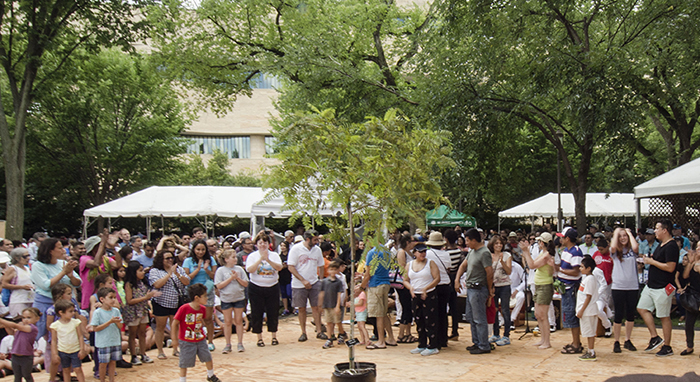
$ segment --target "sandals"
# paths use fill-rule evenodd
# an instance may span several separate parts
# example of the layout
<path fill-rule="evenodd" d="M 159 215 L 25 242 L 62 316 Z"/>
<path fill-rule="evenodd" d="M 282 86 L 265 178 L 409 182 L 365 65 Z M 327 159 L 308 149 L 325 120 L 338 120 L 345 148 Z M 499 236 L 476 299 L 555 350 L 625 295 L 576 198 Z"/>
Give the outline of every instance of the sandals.
<path fill-rule="evenodd" d="M 399 337 L 398 336 L 397 343 L 409 343 L 409 341 L 408 341 L 410 337 L 411 336 L 408 335 Z"/>
<path fill-rule="evenodd" d="M 272 338 L 271 343 L 272 347 L 273 346 L 279 345 L 279 342 L 277 338 Z"/>
<path fill-rule="evenodd" d="M 579 354 L 583 353 L 583 347 L 581 344 L 578 348 L 574 348 L 572 344 L 567 344 L 561 351 L 562 354 Z"/>
<path fill-rule="evenodd" d="M 261 339 L 257 341 L 257 346 L 260 347 L 264 347 L 265 345 L 264 341 Z"/>
<path fill-rule="evenodd" d="M 413 336 L 414 335 L 408 335 L 406 339 L 406 343 L 415 343 L 419 341 L 419 339 L 418 338 Z"/>
<path fill-rule="evenodd" d="M 173 351 L 173 356 L 175 357 L 179 357 L 180 353 L 180 352 L 176 350 L 177 351 Z"/>
<path fill-rule="evenodd" d="M 167 356 L 163 353 L 159 353 L 161 354 L 158 354 L 157 358 L 161 360 L 163 360 L 167 359 Z"/>
<path fill-rule="evenodd" d="M 366 346 L 366 349 L 370 350 L 381 349 L 386 349 L 386 346 L 381 347 L 376 345 L 377 344 L 371 343 Z"/>

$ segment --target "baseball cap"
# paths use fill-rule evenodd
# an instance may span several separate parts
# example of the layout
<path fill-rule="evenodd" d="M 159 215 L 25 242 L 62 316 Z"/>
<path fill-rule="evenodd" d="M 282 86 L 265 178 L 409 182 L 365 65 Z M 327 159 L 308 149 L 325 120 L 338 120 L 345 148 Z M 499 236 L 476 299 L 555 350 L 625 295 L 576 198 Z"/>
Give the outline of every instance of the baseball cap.
<path fill-rule="evenodd" d="M 654 229 L 650 228 L 647 228 L 645 232 L 648 235 L 655 235 L 655 233 Z"/>
<path fill-rule="evenodd" d="M 578 238 L 578 234 L 576 230 L 572 227 L 565 227 L 562 231 L 561 233 L 556 233 L 557 236 L 562 237 L 567 237 L 574 241 Z"/>
<path fill-rule="evenodd" d="M 508 236 L 509 237 L 517 237 L 517 236 L 516 232 L 510 232 Z"/>
<path fill-rule="evenodd" d="M 673 227 L 674 230 L 681 230 L 682 228 L 680 224 L 674 224 Z"/>
<path fill-rule="evenodd" d="M 285 237 L 294 236 L 294 232 L 290 230 L 286 230 L 284 234 Z"/>
<path fill-rule="evenodd" d="M 415 244 L 414 251 L 418 252 L 422 252 L 427 250 L 427 246 L 423 243 L 420 243 L 416 245 Z"/>
<path fill-rule="evenodd" d="M 547 232 L 542 232 L 536 239 L 536 240 L 541 241 L 545 243 L 548 243 L 552 241 L 552 236 L 551 234 Z"/>

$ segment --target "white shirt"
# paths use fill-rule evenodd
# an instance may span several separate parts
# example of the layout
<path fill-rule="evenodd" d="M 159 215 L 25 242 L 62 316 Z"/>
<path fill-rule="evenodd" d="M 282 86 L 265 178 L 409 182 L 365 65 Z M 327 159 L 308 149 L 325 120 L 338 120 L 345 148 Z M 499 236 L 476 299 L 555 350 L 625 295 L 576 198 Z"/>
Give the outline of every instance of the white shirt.
<path fill-rule="evenodd" d="M 451 258 L 448 252 L 440 249 L 429 248 L 426 254 L 426 258 L 431 260 L 436 263 L 439 270 L 440 276 L 440 281 L 437 285 L 449 285 L 451 281 L 447 269 L 451 263 Z"/>
<path fill-rule="evenodd" d="M 597 316 L 598 310 L 596 302 L 598 299 L 598 283 L 595 276 L 591 275 L 584 275 L 581 282 L 577 293 L 576 312 L 578 313 L 582 308 L 587 295 L 591 295 L 591 299 L 582 316 Z"/>
<path fill-rule="evenodd" d="M 264 287 L 271 287 L 278 283 L 279 276 L 278 275 L 278 271 L 271 266 L 269 262 L 263 260 L 260 264 L 257 269 L 250 273 L 250 281 L 257 286 Z M 247 271 L 249 266 L 260 260 L 260 253 L 256 251 L 247 256 L 245 267 Z M 282 264 L 281 258 L 279 256 L 276 252 L 268 252 L 268 257 L 270 261 L 278 264 Z"/>
<path fill-rule="evenodd" d="M 522 267 L 516 262 L 512 262 L 512 270 L 510 275 L 511 283 L 511 290 L 516 290 L 522 293 L 525 289 L 525 282 L 524 271 Z"/>
<path fill-rule="evenodd" d="M 294 245 L 290 250 L 287 261 L 288 265 L 294 266 L 301 277 L 308 281 L 313 285 L 319 280 L 318 275 L 318 267 L 322 267 L 325 265 L 321 250 L 318 246 L 314 246 L 309 250 L 304 243 L 299 243 L 299 245 Z M 295 275 L 292 279 L 292 288 L 304 288 L 304 284 Z"/>

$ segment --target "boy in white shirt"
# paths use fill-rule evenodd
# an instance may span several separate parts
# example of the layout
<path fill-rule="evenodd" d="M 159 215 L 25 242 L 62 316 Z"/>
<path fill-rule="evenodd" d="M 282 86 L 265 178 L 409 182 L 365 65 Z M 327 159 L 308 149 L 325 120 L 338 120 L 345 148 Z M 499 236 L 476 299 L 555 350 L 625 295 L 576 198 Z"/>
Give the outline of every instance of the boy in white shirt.
<path fill-rule="evenodd" d="M 596 354 L 594 349 L 598 315 L 598 308 L 597 304 L 598 296 L 598 283 L 596 277 L 592 274 L 596 266 L 595 262 L 590 256 L 586 255 L 582 259 L 580 267 L 581 273 L 584 275 L 580 284 L 576 300 L 576 315 L 580 321 L 581 333 L 582 337 L 586 338 L 588 343 L 588 351 L 578 358 L 582 361 L 596 361 Z"/>

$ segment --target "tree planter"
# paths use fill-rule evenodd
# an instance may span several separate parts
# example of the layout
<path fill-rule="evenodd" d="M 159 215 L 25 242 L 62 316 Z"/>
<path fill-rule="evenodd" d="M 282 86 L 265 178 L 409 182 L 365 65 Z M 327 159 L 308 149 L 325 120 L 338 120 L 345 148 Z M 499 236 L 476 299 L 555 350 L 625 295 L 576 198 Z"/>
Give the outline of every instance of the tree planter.
<path fill-rule="evenodd" d="M 376 364 L 367 362 L 355 362 L 355 369 L 349 371 L 349 363 L 345 362 L 336 364 L 331 381 L 334 382 L 350 381 L 357 382 L 376 382 Z"/>

